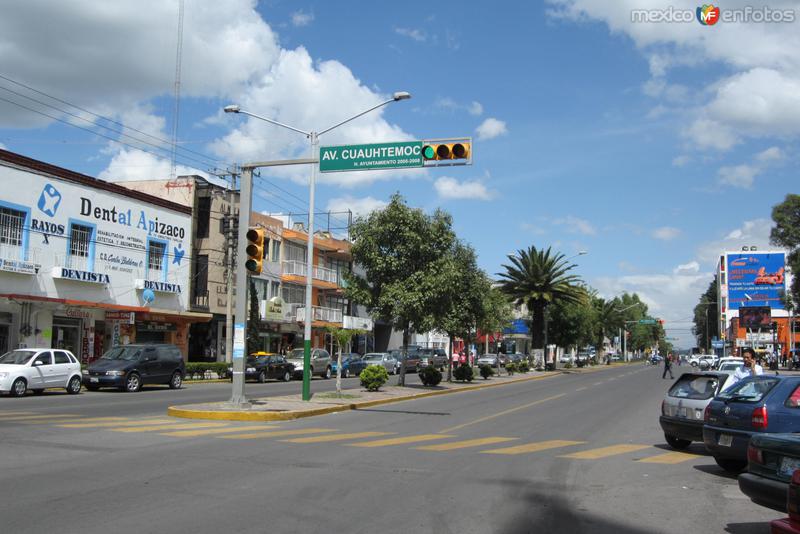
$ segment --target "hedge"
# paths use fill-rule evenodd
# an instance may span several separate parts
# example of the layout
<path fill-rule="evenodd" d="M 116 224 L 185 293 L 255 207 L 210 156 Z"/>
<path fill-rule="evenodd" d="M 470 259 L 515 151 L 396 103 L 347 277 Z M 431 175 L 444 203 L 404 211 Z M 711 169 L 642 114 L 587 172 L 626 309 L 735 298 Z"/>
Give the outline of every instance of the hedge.
<path fill-rule="evenodd" d="M 186 378 L 198 380 L 219 378 L 222 379 L 229 378 L 229 374 L 228 369 L 231 364 L 224 362 L 213 362 L 209 363 L 205 362 L 189 362 L 185 364 L 186 372 Z"/>

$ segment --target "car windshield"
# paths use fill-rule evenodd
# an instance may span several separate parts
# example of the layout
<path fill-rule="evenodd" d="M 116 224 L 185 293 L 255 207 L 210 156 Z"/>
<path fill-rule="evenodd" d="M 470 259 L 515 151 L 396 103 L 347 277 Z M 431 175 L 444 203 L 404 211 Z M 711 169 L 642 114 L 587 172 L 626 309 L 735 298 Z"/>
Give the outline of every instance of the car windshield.
<path fill-rule="evenodd" d="M 118 360 L 135 361 L 139 359 L 142 349 L 138 347 L 115 347 L 106 352 L 101 359 L 112 360 Z"/>
<path fill-rule="evenodd" d="M 773 377 L 756 377 L 754 378 L 746 378 L 735 384 L 719 394 L 718 398 L 722 400 L 732 400 L 748 402 L 760 402 L 763 398 L 781 379 Z"/>
<path fill-rule="evenodd" d="M 36 353 L 36 351 L 28 350 L 15 350 L 6 353 L 0 357 L 0 364 L 23 365 L 27 363 Z"/>
<path fill-rule="evenodd" d="M 671 387 L 668 394 L 670 397 L 699 400 L 710 399 L 716 394 L 719 383 L 719 377 L 711 375 L 684 375 Z"/>
<path fill-rule="evenodd" d="M 289 358 L 298 359 L 303 359 L 304 357 L 304 349 L 300 348 L 292 350 L 290 356 L 289 354 Z"/>

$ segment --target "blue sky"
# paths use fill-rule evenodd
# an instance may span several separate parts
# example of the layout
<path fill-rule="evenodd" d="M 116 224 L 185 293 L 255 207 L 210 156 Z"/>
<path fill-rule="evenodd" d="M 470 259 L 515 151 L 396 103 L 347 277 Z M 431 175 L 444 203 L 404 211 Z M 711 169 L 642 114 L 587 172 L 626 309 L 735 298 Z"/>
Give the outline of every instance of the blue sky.
<path fill-rule="evenodd" d="M 305 130 L 321 130 L 401 89 L 413 93 L 412 100 L 392 104 L 322 138 L 322 145 L 457 136 L 474 136 L 474 165 L 417 172 L 352 173 L 322 176 L 317 192 L 318 209 L 367 211 L 379 207 L 395 190 L 426 211 L 441 207 L 452 213 L 457 233 L 476 248 L 481 265 L 491 274 L 498 272 L 506 254 L 526 246 L 553 247 L 569 256 L 586 249 L 576 270 L 605 296 L 636 290 L 688 347 L 691 309 L 709 282 L 718 252 L 752 244 L 767 247 L 771 207 L 798 188 L 796 138 L 800 130 L 800 32 L 795 24 L 631 23 L 630 9 L 664 9 L 670 1 L 559 0 L 505 4 L 450 2 L 424 3 L 310 2 L 227 0 L 213 3 L 185 0 L 179 172 L 201 172 L 239 162 L 308 154 L 307 141 L 301 136 L 246 117 L 222 114 L 221 108 L 230 102 Z M 0 24 L 0 97 L 65 120 L 68 125 L 0 99 L 0 144 L 13 151 L 108 180 L 169 177 L 168 154 L 98 127 L 99 120 L 63 102 L 79 106 L 142 132 L 169 140 L 172 130 L 177 1 L 118 2 L 113 9 L 98 10 L 93 2 L 75 0 L 54 6 L 42 0 L 11 7 Z M 270 213 L 307 212 L 306 171 L 294 168 L 264 174 L 257 184 L 256 208 Z M 25 29 L 48 20 L 55 29 L 47 38 Z M 12 79 L 65 102 L 54 101 L 11 82 Z M 789 9 L 791 1 L 771 2 L 772 9 Z M 698 5 L 681 0 L 672 6 L 694 10 Z M 747 4 L 738 0 L 721 7 L 731 10 Z M 97 133 L 137 146 L 119 145 Z M 54 105 L 48 109 L 24 96 Z"/>

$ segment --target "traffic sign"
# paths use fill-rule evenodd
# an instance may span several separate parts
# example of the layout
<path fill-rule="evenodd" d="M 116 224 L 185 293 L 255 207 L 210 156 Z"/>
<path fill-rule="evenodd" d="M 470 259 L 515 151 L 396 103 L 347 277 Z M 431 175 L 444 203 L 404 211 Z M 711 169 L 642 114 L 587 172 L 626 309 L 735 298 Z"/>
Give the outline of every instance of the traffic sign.
<path fill-rule="evenodd" d="M 656 320 L 654 319 L 640 319 L 638 322 L 638 324 L 647 325 L 652 325 L 656 324 Z"/>
<path fill-rule="evenodd" d="M 422 141 L 412 141 L 358 145 L 347 145 L 320 147 L 319 163 L 321 172 L 332 172 L 423 167 Z"/>

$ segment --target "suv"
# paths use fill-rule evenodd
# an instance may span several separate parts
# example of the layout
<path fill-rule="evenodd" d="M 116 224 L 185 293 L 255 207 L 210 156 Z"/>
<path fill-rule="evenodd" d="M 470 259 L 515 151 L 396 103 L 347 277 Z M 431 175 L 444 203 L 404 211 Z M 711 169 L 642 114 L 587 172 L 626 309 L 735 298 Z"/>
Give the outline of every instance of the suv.
<path fill-rule="evenodd" d="M 407 351 L 405 358 L 403 356 L 403 352 L 402 348 L 390 350 L 390 355 L 394 357 L 397 362 L 397 368 L 399 373 L 402 363 L 405 359 L 405 364 L 406 372 L 416 373 L 420 367 L 420 349 L 416 346 L 409 345 Z"/>
<path fill-rule="evenodd" d="M 332 374 L 332 364 L 331 357 L 327 350 L 320 348 L 311 349 L 310 374 L 312 376 L 317 375 L 328 380 Z M 293 350 L 287 357 L 287 362 L 294 365 L 294 377 L 302 380 L 304 367 L 304 348 L 299 348 Z"/>
<path fill-rule="evenodd" d="M 113 347 L 99 359 L 93 362 L 83 372 L 83 385 L 92 392 L 102 387 L 115 387 L 127 392 L 138 392 L 144 384 L 168 384 L 171 389 L 180 389 L 185 375 L 185 364 L 179 348 L 172 344 L 131 344 Z"/>
<path fill-rule="evenodd" d="M 419 351 L 420 359 L 419 364 L 419 368 L 431 366 L 442 371 L 448 366 L 448 358 L 446 352 L 441 348 L 424 348 Z"/>

